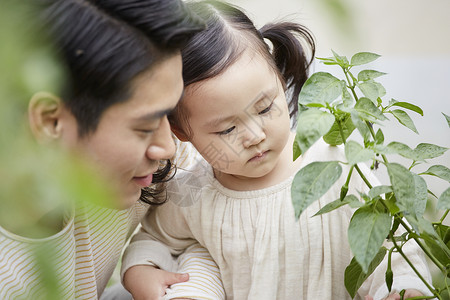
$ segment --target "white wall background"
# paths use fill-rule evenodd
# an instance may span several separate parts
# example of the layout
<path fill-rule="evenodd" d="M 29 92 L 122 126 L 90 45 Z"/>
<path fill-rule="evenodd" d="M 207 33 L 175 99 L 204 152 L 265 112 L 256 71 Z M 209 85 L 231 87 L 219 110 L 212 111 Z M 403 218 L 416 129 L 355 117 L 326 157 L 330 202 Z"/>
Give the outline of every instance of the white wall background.
<path fill-rule="evenodd" d="M 284 19 L 300 22 L 308 27 L 314 34 L 317 44 L 316 56 L 323 57 L 331 56 L 330 48 L 348 57 L 357 52 L 364 51 L 374 52 L 383 55 L 370 67 L 389 74 L 379 79 L 388 92 L 385 100 L 392 98 L 413 103 L 421 107 L 424 112 L 423 118 L 413 112 L 408 113 L 413 119 L 420 134 L 419 136 L 395 122 L 384 130 L 387 141 L 396 140 L 414 147 L 421 142 L 433 143 L 450 148 L 450 130 L 441 112 L 450 115 L 450 17 L 450 0 L 342 0 L 350 10 L 349 25 L 341 18 L 337 18 L 322 1 L 314 0 L 229 0 L 229 2 L 244 8 L 259 28 L 269 21 Z M 450 185 L 441 179 L 426 176 L 429 188 L 439 196 Z M 443 157 L 428 161 L 432 164 L 443 164 L 450 168 L 450 149 Z M 317 64 L 314 70 L 331 70 L 321 64 Z M 381 173 L 377 175 L 385 182 L 387 175 Z M 424 166 L 413 170 L 422 171 L 428 167 Z"/>

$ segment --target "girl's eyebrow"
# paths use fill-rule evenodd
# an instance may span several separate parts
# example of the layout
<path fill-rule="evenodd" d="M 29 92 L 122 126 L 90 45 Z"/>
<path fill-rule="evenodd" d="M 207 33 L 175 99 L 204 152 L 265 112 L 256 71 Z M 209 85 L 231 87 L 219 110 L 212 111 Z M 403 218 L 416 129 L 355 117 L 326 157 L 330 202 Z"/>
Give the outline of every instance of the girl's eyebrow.
<path fill-rule="evenodd" d="M 205 123 L 204 127 L 207 128 L 214 128 L 221 124 L 229 122 L 231 123 L 232 120 L 236 118 L 236 116 L 231 116 L 227 117 L 223 117 L 212 120 L 206 123 Z"/>
<path fill-rule="evenodd" d="M 249 106 L 253 107 L 264 101 L 265 99 L 269 98 L 273 95 L 276 95 L 278 91 L 278 88 L 279 87 L 275 86 L 271 88 L 258 94 L 254 99 Z M 227 117 L 220 117 L 216 119 L 206 122 L 204 125 L 205 128 L 214 128 L 220 125 L 221 124 L 229 122 L 230 123 L 237 117 L 235 116 L 229 116 Z"/>
<path fill-rule="evenodd" d="M 256 97 L 255 98 L 254 102 L 253 100 L 252 102 L 254 106 L 262 102 L 267 98 L 271 98 L 271 96 L 275 96 L 276 95 L 278 91 L 278 87 L 276 86 L 275 86 L 272 88 L 262 92 Z"/>
<path fill-rule="evenodd" d="M 257 96 L 253 102 L 252 100 L 253 106 L 256 106 L 260 104 L 260 103 L 264 103 L 264 100 L 270 97 L 268 95 L 266 92 L 263 92 Z"/>

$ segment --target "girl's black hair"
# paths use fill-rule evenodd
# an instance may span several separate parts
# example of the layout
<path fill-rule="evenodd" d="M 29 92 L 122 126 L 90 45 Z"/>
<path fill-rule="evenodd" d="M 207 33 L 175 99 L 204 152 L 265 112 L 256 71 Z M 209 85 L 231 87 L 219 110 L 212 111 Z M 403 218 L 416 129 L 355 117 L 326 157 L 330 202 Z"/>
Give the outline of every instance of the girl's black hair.
<path fill-rule="evenodd" d="M 83 137 L 95 132 L 104 111 L 114 104 L 128 100 L 133 92 L 133 79 L 179 51 L 193 35 L 205 27 L 204 22 L 187 8 L 181 0 L 35 0 L 40 3 L 47 31 L 66 67 L 68 79 L 63 88 L 62 97 L 65 104 L 77 120 L 79 137 Z M 154 175 L 154 183 L 164 182 L 171 168 L 170 160 Z M 141 200 L 149 203 L 159 191 L 158 184 L 155 188 L 143 189 Z"/>
<path fill-rule="evenodd" d="M 207 25 L 207 29 L 195 35 L 182 50 L 183 62 L 183 78 L 186 86 L 219 75 L 238 59 L 245 49 L 251 49 L 262 54 L 277 73 L 285 87 L 291 120 L 298 112 L 298 96 L 302 87 L 308 76 L 308 70 L 315 53 L 315 43 L 312 35 L 306 27 L 292 22 L 283 22 L 267 24 L 258 31 L 253 23 L 242 10 L 236 6 L 221 1 L 206 0 L 187 2 L 187 6 L 204 20 Z M 191 135 L 190 129 L 187 122 L 188 118 L 187 111 L 179 104 L 170 119 L 172 124 L 187 131 L 186 134 Z M 267 44 L 265 39 L 271 42 L 272 48 Z"/>

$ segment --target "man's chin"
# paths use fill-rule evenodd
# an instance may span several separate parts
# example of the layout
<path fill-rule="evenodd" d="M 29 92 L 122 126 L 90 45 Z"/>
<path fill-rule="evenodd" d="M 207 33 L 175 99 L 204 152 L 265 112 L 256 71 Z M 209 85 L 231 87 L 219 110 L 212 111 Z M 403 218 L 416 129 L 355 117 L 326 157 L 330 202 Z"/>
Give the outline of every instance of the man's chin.
<path fill-rule="evenodd" d="M 141 193 L 141 189 L 137 189 L 133 191 L 128 193 L 127 194 L 122 196 L 116 204 L 116 207 L 114 208 L 121 210 L 127 209 L 131 207 L 140 199 Z"/>

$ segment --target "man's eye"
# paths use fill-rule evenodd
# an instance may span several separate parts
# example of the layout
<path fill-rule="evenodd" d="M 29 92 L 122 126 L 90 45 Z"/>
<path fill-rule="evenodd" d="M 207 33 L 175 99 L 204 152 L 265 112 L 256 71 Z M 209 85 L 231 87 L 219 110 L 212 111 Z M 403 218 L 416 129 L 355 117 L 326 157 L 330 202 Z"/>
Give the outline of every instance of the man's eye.
<path fill-rule="evenodd" d="M 145 135 L 153 134 L 152 133 L 156 130 L 154 129 L 140 129 L 136 130 L 136 131 Z"/>
<path fill-rule="evenodd" d="M 235 128 L 235 126 L 233 126 L 223 131 L 217 132 L 217 134 L 221 135 L 225 135 L 231 133 Z"/>
<path fill-rule="evenodd" d="M 268 113 L 271 109 L 273 105 L 273 101 L 270 105 L 258 113 L 260 115 Z"/>

